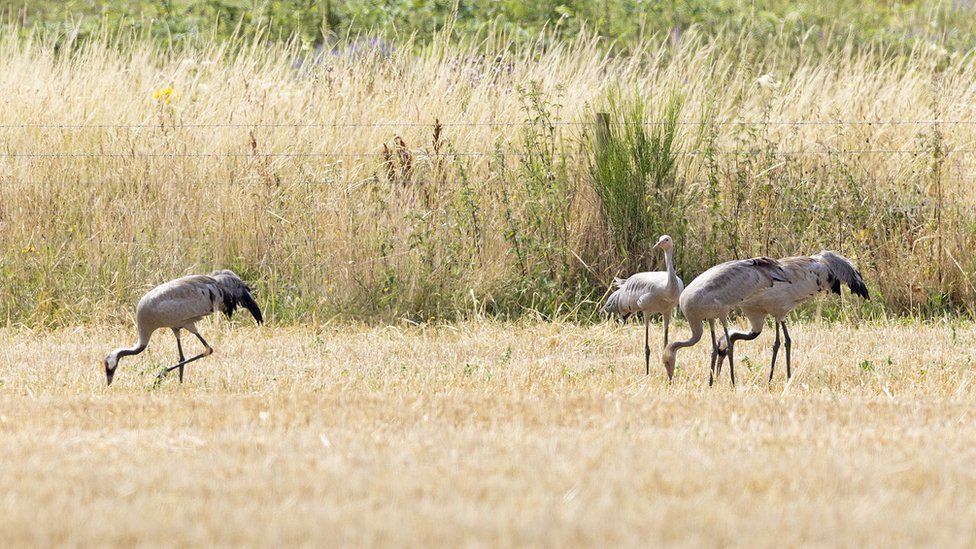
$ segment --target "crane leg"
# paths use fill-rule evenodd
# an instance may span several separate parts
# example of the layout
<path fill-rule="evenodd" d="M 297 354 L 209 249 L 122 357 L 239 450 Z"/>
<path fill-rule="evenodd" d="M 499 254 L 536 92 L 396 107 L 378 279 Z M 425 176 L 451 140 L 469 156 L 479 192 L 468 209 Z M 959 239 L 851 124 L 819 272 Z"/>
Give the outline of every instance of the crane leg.
<path fill-rule="evenodd" d="M 716 350 L 717 358 L 715 367 L 716 371 L 716 376 L 720 375 L 724 362 L 726 355 L 727 357 L 728 348 L 724 351 L 718 348 L 718 344 L 716 342 Z"/>
<path fill-rule="evenodd" d="M 779 348 L 780 348 L 780 323 L 775 321 L 774 320 L 774 325 L 776 332 L 776 334 L 772 349 L 772 356 L 770 373 L 769 378 L 769 382 L 771 382 L 773 378 L 776 360 Z"/>
<path fill-rule="evenodd" d="M 714 334 L 714 321 L 710 321 L 711 323 L 710 328 L 712 332 L 713 348 L 715 352 L 715 358 L 713 358 L 713 369 L 715 372 L 716 379 L 719 376 L 722 368 L 722 360 L 723 356 L 721 352 L 718 347 L 718 340 Z"/>
<path fill-rule="evenodd" d="M 206 349 L 202 356 L 208 356 L 213 353 L 212 347 L 207 343 L 199 332 L 194 331 L 194 333 L 200 342 L 204 345 Z"/>
<path fill-rule="evenodd" d="M 791 379 L 791 339 L 787 329 L 785 319 L 782 323 L 782 328 L 784 336 L 785 344 L 786 361 L 787 373 L 787 380 Z"/>
<path fill-rule="evenodd" d="M 643 313 L 643 317 L 645 329 L 645 364 L 646 376 L 649 376 L 650 372 L 650 366 L 649 368 L 650 360 L 649 333 L 650 316 L 647 312 Z"/>
<path fill-rule="evenodd" d="M 668 338 L 670 318 L 670 311 L 663 313 L 664 335 L 664 344 L 662 349 L 666 349 L 668 342 Z"/>
<path fill-rule="evenodd" d="M 710 367 L 709 384 L 710 388 L 713 385 L 716 374 L 715 370 L 716 368 L 716 359 L 718 355 L 718 347 L 714 327 L 714 320 L 710 319 L 709 324 L 712 346 L 712 350 Z"/>
<path fill-rule="evenodd" d="M 724 334 L 728 343 L 728 357 L 730 377 L 731 383 L 733 387 L 735 386 L 734 365 L 734 345 L 729 335 L 727 320 L 724 316 L 721 320 L 723 326 Z M 716 346 L 716 353 L 717 351 L 717 344 Z"/>
<path fill-rule="evenodd" d="M 178 329 L 173 331 L 176 337 L 178 352 L 178 359 L 180 363 L 184 363 L 185 357 L 182 348 L 180 335 L 180 331 Z M 184 367 L 180 365 L 179 370 L 179 382 L 182 383 L 183 381 Z"/>
<path fill-rule="evenodd" d="M 664 346 L 666 347 L 668 343 L 669 337 L 669 326 L 671 315 L 669 311 L 663 315 L 664 333 Z"/>
<path fill-rule="evenodd" d="M 180 369 L 181 373 L 185 365 L 208 356 L 213 353 L 213 349 L 204 339 L 199 333 L 191 330 L 205 347 L 205 351 L 191 358 L 182 360 L 178 363 L 162 370 L 157 376 L 157 380 L 161 379 L 166 374 L 175 369 Z"/>

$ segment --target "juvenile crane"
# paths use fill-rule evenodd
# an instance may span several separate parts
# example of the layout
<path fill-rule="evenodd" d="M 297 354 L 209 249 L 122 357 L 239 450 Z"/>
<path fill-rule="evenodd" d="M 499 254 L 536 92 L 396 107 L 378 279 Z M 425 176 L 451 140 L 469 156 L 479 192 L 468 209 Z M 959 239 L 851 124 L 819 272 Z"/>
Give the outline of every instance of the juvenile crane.
<path fill-rule="evenodd" d="M 644 272 L 635 274 L 625 279 L 616 278 L 614 282 L 618 289 L 610 295 L 603 308 L 604 312 L 621 314 L 625 317 L 638 311 L 642 313 L 645 330 L 645 359 L 646 375 L 650 374 L 649 326 L 651 314 L 661 314 L 663 318 L 664 332 L 664 346 L 668 343 L 669 324 L 672 312 L 684 287 L 683 282 L 676 274 L 673 261 L 673 239 L 667 235 L 662 235 L 652 249 L 664 251 L 666 271 Z"/>
<path fill-rule="evenodd" d="M 170 328 L 176 337 L 179 362 L 173 366 L 164 369 L 158 374 L 158 378 L 175 369 L 179 369 L 179 380 L 182 384 L 185 365 L 212 354 L 213 350 L 197 330 L 194 323 L 216 311 L 224 312 L 229 319 L 238 306 L 246 308 L 260 325 L 263 321 L 263 317 L 246 284 L 231 270 L 219 270 L 206 275 L 190 275 L 170 281 L 153 288 L 140 299 L 136 309 L 136 318 L 138 341 L 134 347 L 114 349 L 104 361 L 107 384 L 111 385 L 120 359 L 126 356 L 137 355 L 144 351 L 152 335 L 157 329 Z M 205 347 L 204 352 L 188 359 L 184 357 L 180 336 L 182 328 L 194 334 Z"/>
<path fill-rule="evenodd" d="M 663 360 L 669 379 L 673 379 L 676 355 L 678 349 L 695 345 L 703 335 L 703 321 L 708 320 L 711 334 L 712 346 L 709 385 L 714 381 L 718 345 L 715 335 L 714 321 L 719 318 L 727 337 L 728 333 L 727 316 L 732 309 L 762 290 L 773 286 L 775 282 L 788 282 L 786 274 L 778 261 L 764 256 L 750 259 L 729 261 L 710 268 L 693 280 L 680 296 L 679 305 L 693 332 L 688 340 L 671 342 L 666 348 L 663 355 Z M 733 355 L 731 347 L 728 354 L 731 383 L 735 385 Z"/>
<path fill-rule="evenodd" d="M 776 335 L 773 345 L 769 381 L 772 381 L 778 351 L 780 347 L 780 326 L 785 340 L 787 379 L 791 379 L 791 340 L 786 324 L 786 318 L 797 306 L 813 297 L 819 292 L 841 293 L 841 283 L 846 284 L 854 295 L 869 299 L 868 290 L 860 273 L 849 259 L 833 251 L 823 251 L 814 255 L 782 258 L 780 262 L 790 283 L 776 283 L 771 287 L 765 288 L 749 299 L 742 302 L 739 307 L 751 324 L 750 332 L 734 331 L 720 339 L 719 348 L 718 371 L 730 347 L 734 348 L 736 340 L 754 340 L 762 332 L 767 314 L 775 319 Z"/>

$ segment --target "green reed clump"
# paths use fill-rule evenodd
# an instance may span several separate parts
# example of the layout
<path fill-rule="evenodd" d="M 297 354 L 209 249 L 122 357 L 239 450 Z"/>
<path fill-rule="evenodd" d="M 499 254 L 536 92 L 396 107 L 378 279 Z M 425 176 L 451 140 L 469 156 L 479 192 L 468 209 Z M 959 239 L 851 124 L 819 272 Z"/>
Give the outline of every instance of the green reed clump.
<path fill-rule="evenodd" d="M 675 93 L 669 93 L 655 110 L 648 107 L 648 99 L 638 95 L 625 99 L 617 92 L 609 94 L 607 112 L 597 116 L 597 128 L 590 136 L 589 180 L 599 203 L 610 246 L 597 260 L 612 273 L 631 273 L 648 267 L 652 246 L 660 234 L 668 233 L 680 241 L 685 238 L 687 223 L 684 212 L 688 197 L 685 179 L 679 173 L 678 143 L 683 99 Z"/>

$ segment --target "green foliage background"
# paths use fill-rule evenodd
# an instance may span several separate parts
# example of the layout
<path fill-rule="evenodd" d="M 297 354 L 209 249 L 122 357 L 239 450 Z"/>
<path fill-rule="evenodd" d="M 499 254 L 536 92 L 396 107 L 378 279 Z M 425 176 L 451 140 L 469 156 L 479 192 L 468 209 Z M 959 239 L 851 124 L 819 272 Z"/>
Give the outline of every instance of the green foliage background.
<path fill-rule="evenodd" d="M 110 29 L 147 34 L 174 47 L 205 38 L 262 33 L 270 40 L 285 40 L 295 36 L 308 48 L 350 35 L 375 37 L 393 41 L 412 38 L 418 46 L 431 41 L 449 25 L 455 38 L 477 37 L 490 28 L 504 32 L 513 43 L 534 41 L 542 30 L 549 30 L 549 40 L 571 39 L 584 31 L 604 37 L 615 49 L 631 48 L 647 35 L 679 33 L 693 25 L 707 33 L 747 28 L 756 42 L 783 44 L 770 38 L 788 35 L 794 41 L 824 44 L 823 54 L 838 45 L 877 48 L 898 52 L 935 41 L 952 50 L 971 49 L 976 28 L 976 11 L 965 2 L 912 2 L 836 0 L 830 2 L 769 0 L 685 0 L 670 2 L 639 0 L 533 0 L 274 0 L 169 0 L 160 2 L 83 0 L 24 2 L 20 0 L 0 0 L 7 27 L 23 32 L 42 29 L 78 38 Z"/>

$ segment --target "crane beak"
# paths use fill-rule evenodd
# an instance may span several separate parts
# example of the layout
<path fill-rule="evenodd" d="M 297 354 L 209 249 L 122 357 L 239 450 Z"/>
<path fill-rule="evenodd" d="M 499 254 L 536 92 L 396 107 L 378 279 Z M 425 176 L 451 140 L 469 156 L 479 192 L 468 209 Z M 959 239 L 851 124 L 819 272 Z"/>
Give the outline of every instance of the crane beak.
<path fill-rule="evenodd" d="M 106 367 L 106 372 L 107 386 L 111 385 L 113 381 L 115 370 L 111 370 L 107 368 Z"/>

